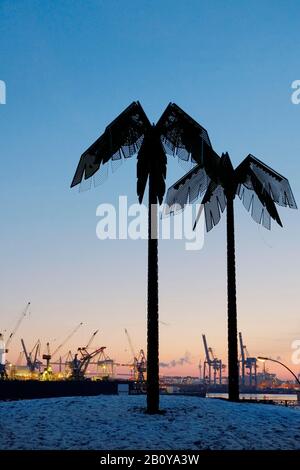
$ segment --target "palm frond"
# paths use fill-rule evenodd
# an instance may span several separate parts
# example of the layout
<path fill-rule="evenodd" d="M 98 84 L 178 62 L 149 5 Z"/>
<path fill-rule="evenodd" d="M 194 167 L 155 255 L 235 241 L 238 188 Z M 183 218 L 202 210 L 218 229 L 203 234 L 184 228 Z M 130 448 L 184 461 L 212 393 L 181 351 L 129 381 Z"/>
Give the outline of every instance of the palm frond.
<path fill-rule="evenodd" d="M 211 181 L 208 187 L 203 199 L 201 203 L 204 207 L 205 215 L 205 219 L 207 232 L 209 232 L 212 228 L 218 224 L 221 218 L 221 213 L 223 213 L 226 207 L 227 203 L 223 187 L 215 182 Z"/>
<path fill-rule="evenodd" d="M 266 229 L 271 230 L 271 217 L 269 212 L 265 204 L 261 200 L 258 196 L 256 190 L 250 188 L 245 185 L 239 184 L 237 190 L 237 194 L 241 200 L 246 210 L 250 212 L 251 216 L 256 223 L 263 225 Z M 274 217 L 277 222 L 282 226 L 279 216 L 275 207 L 278 219 Z"/>
<path fill-rule="evenodd" d="M 142 144 L 144 135 L 150 129 L 151 125 L 142 107 L 139 102 L 133 102 L 112 122 L 106 128 L 104 133 L 82 154 L 71 185 L 72 187 L 80 183 L 83 179 L 87 179 L 94 175 L 100 167 L 101 164 L 105 164 L 111 159 L 112 161 L 130 157 L 138 152 Z"/>
<path fill-rule="evenodd" d="M 284 207 L 288 207 L 296 209 L 297 207 L 289 182 L 285 177 L 281 175 L 252 155 L 250 153 L 238 167 L 237 167 L 235 172 L 237 177 L 238 183 L 243 184 L 249 189 L 254 189 L 252 186 L 252 178 L 249 178 L 249 171 L 251 170 L 263 187 L 273 201 L 277 204 Z"/>
<path fill-rule="evenodd" d="M 179 107 L 174 103 L 170 103 L 159 120 L 156 127 L 161 135 L 161 138 L 167 153 L 177 156 L 181 159 L 186 161 L 191 160 L 194 162 L 201 164 L 205 155 L 209 153 L 209 150 L 212 146 L 207 131 L 199 124 Z"/>
<path fill-rule="evenodd" d="M 209 184 L 210 180 L 204 168 L 201 167 L 201 165 L 197 165 L 191 170 L 183 177 L 174 184 L 168 189 L 165 202 L 164 215 L 178 212 L 184 209 L 184 205 L 186 204 L 195 202 L 197 198 L 204 194 Z"/>

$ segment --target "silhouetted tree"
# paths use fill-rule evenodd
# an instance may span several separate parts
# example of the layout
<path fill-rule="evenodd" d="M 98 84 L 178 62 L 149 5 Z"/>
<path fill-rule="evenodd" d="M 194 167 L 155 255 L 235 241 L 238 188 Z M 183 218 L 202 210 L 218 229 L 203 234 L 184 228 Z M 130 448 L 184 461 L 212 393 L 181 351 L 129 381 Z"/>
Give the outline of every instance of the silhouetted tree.
<path fill-rule="evenodd" d="M 103 134 L 82 154 L 71 185 L 72 187 L 93 176 L 101 166 L 108 162 L 130 157 L 137 154 L 137 193 L 140 204 L 142 203 L 147 182 L 149 192 L 148 205 L 148 295 L 147 356 L 147 412 L 156 414 L 159 410 L 159 342 L 158 319 L 158 255 L 157 232 L 157 203 L 161 204 L 165 193 L 165 182 L 167 161 L 166 153 L 171 153 L 186 161 L 190 159 L 200 164 L 208 160 L 211 152 L 211 145 L 206 131 L 199 124 L 173 103 L 169 104 L 156 125 L 151 124 L 139 102 L 134 102 L 123 111 L 105 130 Z"/>
<path fill-rule="evenodd" d="M 177 204 L 181 207 L 195 199 L 195 194 L 199 196 L 204 193 L 205 187 L 201 181 L 210 180 L 203 198 L 201 208 L 197 216 L 196 223 L 204 207 L 207 232 L 211 230 L 219 221 L 222 213 L 227 206 L 227 284 L 228 306 L 228 328 L 229 400 L 234 401 L 239 401 L 239 380 L 238 357 L 237 322 L 236 280 L 234 219 L 234 198 L 238 195 L 246 209 L 251 212 L 251 216 L 258 224 L 262 224 L 267 229 L 271 229 L 271 217 L 282 227 L 282 224 L 275 204 L 286 207 L 297 208 L 288 180 L 263 163 L 252 155 L 248 155 L 240 165 L 234 170 L 228 153 L 222 154 L 221 159 L 215 152 L 210 159 L 210 165 L 205 167 L 198 165 L 172 186 L 168 190 L 166 202 L 169 207 L 168 212 L 172 212 L 172 205 Z"/>

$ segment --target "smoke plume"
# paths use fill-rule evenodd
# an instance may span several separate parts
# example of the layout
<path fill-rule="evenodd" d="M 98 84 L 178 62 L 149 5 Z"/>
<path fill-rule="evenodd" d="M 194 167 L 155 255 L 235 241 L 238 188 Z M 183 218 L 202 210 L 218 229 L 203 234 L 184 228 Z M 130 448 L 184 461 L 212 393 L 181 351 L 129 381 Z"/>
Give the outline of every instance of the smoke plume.
<path fill-rule="evenodd" d="M 167 363 L 163 362 L 160 362 L 160 367 L 165 368 L 171 368 L 177 366 L 181 366 L 187 364 L 191 364 L 191 354 L 187 351 L 184 356 L 185 357 L 182 357 L 177 360 L 175 360 L 175 359 Z"/>

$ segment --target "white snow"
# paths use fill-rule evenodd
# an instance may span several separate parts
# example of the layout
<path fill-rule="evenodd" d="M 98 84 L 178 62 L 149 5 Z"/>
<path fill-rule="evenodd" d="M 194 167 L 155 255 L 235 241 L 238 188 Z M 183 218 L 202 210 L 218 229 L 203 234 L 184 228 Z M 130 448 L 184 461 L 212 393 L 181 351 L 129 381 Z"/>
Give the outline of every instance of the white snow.
<path fill-rule="evenodd" d="M 271 405 L 242 403 L 231 403 L 221 400 L 179 396 L 161 396 L 161 408 L 167 411 L 164 415 L 148 415 L 144 413 L 146 400 L 145 396 L 107 396 L 101 395 L 96 397 L 75 397 L 7 402 L 0 402 L 0 449 L 86 449 L 109 450 L 117 449 L 152 450 L 253 449 L 300 449 L 300 410 Z"/>

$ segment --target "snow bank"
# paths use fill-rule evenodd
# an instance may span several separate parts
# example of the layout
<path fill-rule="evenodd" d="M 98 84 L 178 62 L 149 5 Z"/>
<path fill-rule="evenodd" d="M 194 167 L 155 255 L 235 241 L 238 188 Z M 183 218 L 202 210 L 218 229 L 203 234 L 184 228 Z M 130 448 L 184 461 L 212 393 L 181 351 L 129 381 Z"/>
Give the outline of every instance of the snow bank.
<path fill-rule="evenodd" d="M 167 411 L 164 415 L 148 415 L 144 413 L 145 396 L 101 396 L 96 397 L 59 398 L 0 403 L 0 449 L 76 449 L 119 450 L 128 449 L 157 450 L 248 449 L 300 449 L 300 410 L 270 405 L 242 403 L 231 403 L 220 400 L 178 396 L 161 396 L 161 408 Z"/>

